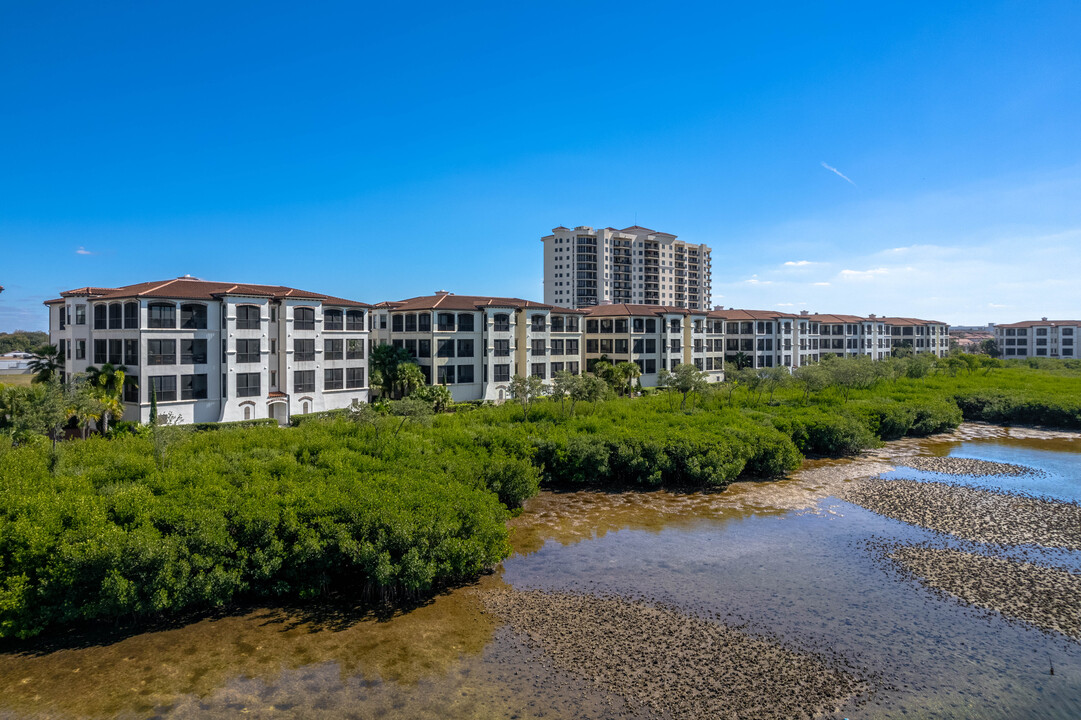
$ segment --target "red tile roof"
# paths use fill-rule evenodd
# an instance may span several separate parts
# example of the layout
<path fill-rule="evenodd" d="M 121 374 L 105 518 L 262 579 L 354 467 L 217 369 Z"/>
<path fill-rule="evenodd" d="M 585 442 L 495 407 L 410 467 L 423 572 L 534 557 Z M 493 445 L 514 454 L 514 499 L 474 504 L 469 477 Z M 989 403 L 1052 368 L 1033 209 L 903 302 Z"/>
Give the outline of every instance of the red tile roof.
<path fill-rule="evenodd" d="M 899 326 L 913 326 L 934 324 L 941 325 L 947 325 L 947 323 L 941 321 L 927 320 L 915 318 L 899 317 L 880 317 L 873 320 L 883 322 L 888 325 Z"/>
<path fill-rule="evenodd" d="M 266 297 L 280 300 L 294 298 L 317 300 L 326 304 L 359 307 L 371 307 L 365 303 L 297 289 L 284 286 L 278 286 L 205 281 L 186 276 L 169 280 L 140 283 L 116 288 L 86 287 L 60 293 L 61 297 L 87 297 L 93 299 L 122 299 L 143 297 L 177 299 L 216 299 L 226 296 Z M 50 300 L 46 304 L 59 302 L 63 300 Z"/>
<path fill-rule="evenodd" d="M 713 310 L 708 313 L 708 318 L 730 320 L 770 320 L 780 318 L 797 318 L 797 315 L 790 313 L 771 311 L 736 309 L 731 309 Z"/>
<path fill-rule="evenodd" d="M 643 227 L 634 225 L 624 229 L 620 232 L 632 232 L 639 233 L 656 234 L 656 231 Z"/>
<path fill-rule="evenodd" d="M 435 310 L 477 310 L 486 308 L 527 309 L 546 309 L 561 313 L 576 314 L 584 314 L 584 311 L 565 308 L 518 298 L 483 296 L 459 295 L 452 293 L 438 293 L 434 295 L 417 297 L 396 301 L 387 301 L 376 304 L 375 308 L 383 308 L 398 311 Z"/>
<path fill-rule="evenodd" d="M 583 310 L 587 315 L 594 317 L 652 316 L 657 316 L 665 314 L 679 314 L 686 315 L 693 314 L 706 315 L 705 311 L 696 311 L 681 307 L 654 305 L 621 303 L 619 304 L 605 304 L 593 306 Z"/>
<path fill-rule="evenodd" d="M 806 316 L 800 316 L 803 318 L 822 323 L 862 323 L 871 319 L 859 316 L 842 314 L 811 314 Z M 881 318 L 873 318 L 876 322 L 881 320 Z"/>
<path fill-rule="evenodd" d="M 1037 321 L 1023 321 L 1015 323 L 1005 324 L 997 324 L 995 328 L 1026 328 L 1038 326 L 1076 326 L 1081 325 L 1081 321 L 1075 320 L 1041 320 Z"/>

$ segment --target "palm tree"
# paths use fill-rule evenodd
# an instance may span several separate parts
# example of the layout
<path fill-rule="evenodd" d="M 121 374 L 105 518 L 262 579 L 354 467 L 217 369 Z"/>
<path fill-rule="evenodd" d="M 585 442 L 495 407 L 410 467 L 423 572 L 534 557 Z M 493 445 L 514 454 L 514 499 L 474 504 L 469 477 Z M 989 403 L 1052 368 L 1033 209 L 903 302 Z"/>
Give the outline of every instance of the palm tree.
<path fill-rule="evenodd" d="M 127 369 L 124 365 L 115 366 L 110 363 L 105 363 L 99 368 L 92 366 L 88 367 L 86 372 L 89 380 L 103 406 L 103 411 L 101 415 L 101 429 L 103 433 L 108 431 L 111 419 L 123 415 L 122 395 Z"/>
<path fill-rule="evenodd" d="M 396 369 L 396 383 L 400 392 L 403 397 L 408 396 L 412 391 L 421 386 L 425 385 L 425 379 L 423 374 L 419 367 L 414 362 L 400 363 Z"/>
<path fill-rule="evenodd" d="M 395 347 L 390 345 L 382 344 L 371 349 L 369 364 L 371 373 L 378 372 L 381 379 L 381 394 L 385 397 L 390 397 L 398 383 L 397 372 L 398 366 L 404 363 L 412 363 L 412 355 L 402 347 Z"/>
<path fill-rule="evenodd" d="M 34 374 L 33 383 L 41 383 L 48 382 L 58 377 L 65 364 L 65 359 L 60 353 L 56 345 L 46 345 L 36 349 L 33 353 L 33 357 L 27 364 Z"/>
<path fill-rule="evenodd" d="M 88 382 L 86 378 L 81 376 L 69 398 L 68 413 L 74 417 L 82 432 L 82 439 L 86 439 L 90 423 L 100 421 L 106 411 L 106 407 L 95 387 Z"/>
<path fill-rule="evenodd" d="M 640 377 L 642 373 L 638 363 L 627 361 L 619 363 L 615 369 L 620 373 L 623 379 L 623 383 L 629 396 L 632 391 L 634 380 Z"/>

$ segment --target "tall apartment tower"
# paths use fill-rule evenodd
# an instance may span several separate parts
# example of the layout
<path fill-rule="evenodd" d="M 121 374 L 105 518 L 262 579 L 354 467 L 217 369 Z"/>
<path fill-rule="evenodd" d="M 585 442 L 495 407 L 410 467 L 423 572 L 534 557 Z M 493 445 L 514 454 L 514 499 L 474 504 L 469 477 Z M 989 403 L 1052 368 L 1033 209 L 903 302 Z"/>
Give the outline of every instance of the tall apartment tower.
<path fill-rule="evenodd" d="M 544 301 L 548 304 L 577 309 L 599 305 L 625 303 L 666 306 L 705 311 L 711 308 L 711 251 L 708 246 L 685 243 L 672 234 L 658 232 L 635 225 L 621 230 L 610 227 L 596 230 L 588 226 L 554 228 L 552 234 L 541 238 L 544 245 Z"/>

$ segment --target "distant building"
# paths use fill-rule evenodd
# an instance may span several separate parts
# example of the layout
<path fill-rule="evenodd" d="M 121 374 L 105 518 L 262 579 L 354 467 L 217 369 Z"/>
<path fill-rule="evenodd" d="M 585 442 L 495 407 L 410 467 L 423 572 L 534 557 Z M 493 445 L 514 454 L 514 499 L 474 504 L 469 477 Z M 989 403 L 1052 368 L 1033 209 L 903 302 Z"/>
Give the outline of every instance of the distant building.
<path fill-rule="evenodd" d="M 160 413 L 173 413 L 184 423 L 273 418 L 284 424 L 291 415 L 346 407 L 354 400 L 367 401 L 368 304 L 288 287 L 203 281 L 186 275 L 177 279 L 110 288 L 86 287 L 61 293 L 61 298 L 48 301 L 50 338 L 65 360 L 65 378 L 105 363 L 127 366 L 127 378 L 123 394 L 125 420 L 149 421 L 152 387 Z"/>
<path fill-rule="evenodd" d="M 541 239 L 544 245 L 544 301 L 549 304 L 577 309 L 606 304 L 638 304 L 677 307 L 706 312 L 710 307 L 711 267 L 711 250 L 707 245 L 686 243 L 674 235 L 636 226 L 621 229 L 580 226 L 573 229 L 560 226 Z"/>
<path fill-rule="evenodd" d="M 1076 340 L 1081 334 L 1081 321 L 1073 320 L 1049 320 L 1045 317 L 1040 320 L 995 325 L 994 330 L 996 343 L 1004 359 L 1014 359 L 1032 357 L 1040 357 L 1073 359 L 1078 357 Z"/>

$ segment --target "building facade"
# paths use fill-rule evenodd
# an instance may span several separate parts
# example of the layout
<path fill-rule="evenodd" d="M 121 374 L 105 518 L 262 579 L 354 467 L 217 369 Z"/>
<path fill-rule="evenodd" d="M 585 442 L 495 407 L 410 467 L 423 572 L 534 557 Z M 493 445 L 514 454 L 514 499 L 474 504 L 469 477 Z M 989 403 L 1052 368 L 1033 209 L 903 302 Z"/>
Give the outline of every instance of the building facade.
<path fill-rule="evenodd" d="M 607 304 L 639 304 L 676 307 L 704 312 L 709 311 L 711 299 L 711 250 L 707 245 L 682 242 L 674 235 L 636 226 L 621 229 L 580 226 L 573 229 L 560 226 L 541 239 L 544 246 L 544 301 L 548 304 L 578 309 Z"/>
<path fill-rule="evenodd" d="M 612 363 L 635 362 L 642 374 L 640 380 L 644 386 L 656 386 L 660 369 L 674 370 L 678 364 L 690 364 L 708 373 L 710 382 L 723 380 L 723 336 L 720 328 L 716 328 L 706 312 L 697 312 L 678 307 L 620 303 L 594 306 L 587 310 L 584 329 L 584 364 L 590 370 L 596 362 L 603 359 Z"/>
<path fill-rule="evenodd" d="M 548 385 L 556 373 L 565 370 L 579 375 L 582 370 L 582 319 L 584 312 L 516 298 L 459 295 L 442 291 L 433 295 L 380 303 L 373 307 L 372 342 L 404 348 L 412 355 L 429 384 L 447 385 L 455 402 L 480 400 L 499 401 L 507 399 L 511 377 L 515 375 L 540 377 Z"/>
<path fill-rule="evenodd" d="M 113 288 L 86 287 L 61 293 L 61 298 L 48 301 L 50 341 L 62 352 L 65 378 L 107 363 L 126 366 L 123 419 L 149 422 L 152 389 L 160 412 L 175 415 L 184 423 L 274 418 L 284 425 L 292 415 L 346 407 L 354 400 L 368 401 L 368 304 L 285 287 L 203 281 L 187 276 L 171 280 Z"/>
<path fill-rule="evenodd" d="M 1078 358 L 1077 341 L 1081 334 L 1081 321 L 1071 320 L 1050 321 L 1046 317 L 1038 321 L 1026 321 L 1008 324 L 999 324 L 994 327 L 994 337 L 999 350 L 1005 359 L 1016 359 L 1034 357 L 1073 359 Z"/>

